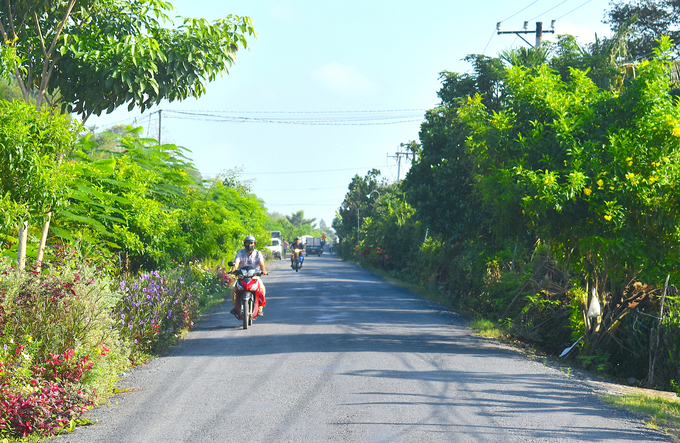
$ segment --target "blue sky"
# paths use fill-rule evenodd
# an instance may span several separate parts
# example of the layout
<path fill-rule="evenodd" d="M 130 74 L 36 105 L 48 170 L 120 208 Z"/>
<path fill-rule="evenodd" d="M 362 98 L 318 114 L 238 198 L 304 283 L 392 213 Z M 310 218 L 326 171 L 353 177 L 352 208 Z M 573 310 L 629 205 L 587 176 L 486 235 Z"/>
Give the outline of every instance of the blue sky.
<path fill-rule="evenodd" d="M 213 20 L 231 14 L 250 16 L 259 35 L 250 41 L 250 50 L 242 51 L 228 74 L 208 85 L 205 97 L 163 104 L 142 114 L 136 111 L 128 113 L 125 106 L 108 115 L 90 118 L 86 124 L 101 128 L 117 123 L 142 125 L 153 138 L 158 132 L 157 110 L 190 111 L 267 120 L 287 119 L 297 124 L 210 121 L 167 111 L 163 119 L 163 142 L 184 146 L 202 174 L 209 177 L 236 167 L 244 167 L 243 179 L 254 179 L 252 189 L 270 211 L 288 214 L 303 209 L 307 218 L 323 219 L 329 226 L 354 174 L 365 175 L 370 168 L 378 168 L 389 181 L 397 180 L 397 163 L 392 157 L 402 143 L 417 139 L 423 113 L 438 103 L 439 73 L 443 71 L 467 72 L 471 67 L 461 59 L 473 52 L 496 56 L 501 50 L 527 45 L 514 35 L 495 35 L 496 22 L 503 21 L 502 30 L 520 30 L 527 19 L 531 30 L 539 20 L 547 30 L 554 18 L 556 32 L 576 35 L 582 43 L 594 40 L 594 35 L 609 36 L 609 27 L 601 22 L 609 5 L 609 0 L 436 1 L 432 0 L 404 1 L 375 0 L 332 2 L 304 0 L 252 0 L 246 3 L 221 0 L 170 0 L 179 15 Z M 409 165 L 402 160 L 401 179 Z M 333 125 L 317 124 L 323 119 Z M 533 43 L 533 34 L 525 37 Z"/>

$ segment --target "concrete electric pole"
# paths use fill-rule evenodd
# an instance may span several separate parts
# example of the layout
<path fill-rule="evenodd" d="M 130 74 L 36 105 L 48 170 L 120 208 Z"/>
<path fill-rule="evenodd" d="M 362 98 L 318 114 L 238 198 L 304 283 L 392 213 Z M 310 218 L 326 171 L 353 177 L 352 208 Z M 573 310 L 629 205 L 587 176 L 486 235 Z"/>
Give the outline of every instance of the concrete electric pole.
<path fill-rule="evenodd" d="M 410 158 L 412 155 L 415 159 L 415 153 L 413 152 L 397 152 L 392 156 L 388 155 L 388 157 L 395 158 L 397 159 L 398 166 L 397 183 L 400 179 L 400 169 L 402 155 L 404 157 Z"/>
<path fill-rule="evenodd" d="M 497 22 L 497 34 L 515 34 L 524 41 L 531 47 L 539 48 L 542 43 L 542 38 L 544 33 L 554 33 L 555 20 L 552 20 L 551 24 L 551 28 L 548 30 L 543 30 L 542 22 L 536 22 L 536 30 L 532 31 L 528 30 L 528 21 L 525 20 L 523 30 L 517 31 L 501 31 L 501 22 Z M 535 33 L 535 45 L 533 45 L 520 34 L 529 34 L 531 33 Z"/>

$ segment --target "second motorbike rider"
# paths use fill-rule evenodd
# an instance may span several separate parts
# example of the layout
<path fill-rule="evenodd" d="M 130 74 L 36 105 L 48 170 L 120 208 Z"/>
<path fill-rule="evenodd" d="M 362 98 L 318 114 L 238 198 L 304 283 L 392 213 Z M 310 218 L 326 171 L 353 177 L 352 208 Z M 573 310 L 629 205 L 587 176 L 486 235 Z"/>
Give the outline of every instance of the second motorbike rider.
<path fill-rule="evenodd" d="M 259 269 L 262 271 L 262 275 L 268 275 L 265 265 L 265 258 L 261 252 L 255 249 L 256 240 L 254 236 L 249 235 L 244 238 L 244 249 L 237 252 L 231 272 L 244 266 L 249 265 Z M 258 315 L 263 317 L 263 308 L 266 304 L 266 296 L 265 298 L 266 289 L 261 279 L 260 281 L 261 293 L 258 291 L 257 295 L 259 304 L 259 310 Z M 235 285 L 232 291 L 232 302 L 234 307 L 231 311 L 231 314 L 238 315 Z"/>
<path fill-rule="evenodd" d="M 301 260 L 296 255 L 294 251 L 297 249 L 303 251 L 305 250 L 305 246 L 301 243 L 301 239 L 300 237 L 296 237 L 294 243 L 290 245 L 291 255 L 291 267 L 294 267 L 294 261 L 297 260 Z M 300 262 L 300 269 L 302 266 L 302 262 Z M 302 256 L 302 252 L 300 252 L 300 256 Z"/>

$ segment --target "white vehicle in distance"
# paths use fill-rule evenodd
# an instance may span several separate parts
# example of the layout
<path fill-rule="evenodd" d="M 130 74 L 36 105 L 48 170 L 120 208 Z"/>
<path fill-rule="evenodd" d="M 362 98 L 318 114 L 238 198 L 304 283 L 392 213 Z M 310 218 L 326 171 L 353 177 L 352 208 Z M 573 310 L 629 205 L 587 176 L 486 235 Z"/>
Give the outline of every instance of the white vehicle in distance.
<path fill-rule="evenodd" d="M 281 240 L 278 238 L 272 238 L 271 241 L 271 245 L 267 246 L 267 248 L 270 252 L 271 257 L 275 259 L 280 260 L 282 259 L 282 249 Z"/>

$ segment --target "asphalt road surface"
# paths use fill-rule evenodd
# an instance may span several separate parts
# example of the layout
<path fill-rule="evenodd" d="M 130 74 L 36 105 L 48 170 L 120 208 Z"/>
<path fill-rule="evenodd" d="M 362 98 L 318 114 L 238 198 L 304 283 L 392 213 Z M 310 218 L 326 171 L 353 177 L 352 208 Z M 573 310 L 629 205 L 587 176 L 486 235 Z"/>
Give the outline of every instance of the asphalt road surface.
<path fill-rule="evenodd" d="M 269 276 L 264 277 L 269 300 L 263 317 L 247 330 L 229 312 L 229 302 L 198 322 L 196 328 L 166 355 L 129 372 L 118 385 L 133 390 L 113 397 L 110 406 L 100 407 L 87 415 L 98 422 L 55 439 L 60 442 L 249 442 L 649 442 L 672 441 L 667 436 L 644 427 L 639 418 L 604 405 L 590 389 L 559 372 L 489 340 L 473 336 L 460 317 L 405 290 L 386 283 L 366 271 L 327 255 L 308 258 L 299 274 L 292 271 L 287 260 L 268 264 Z"/>

